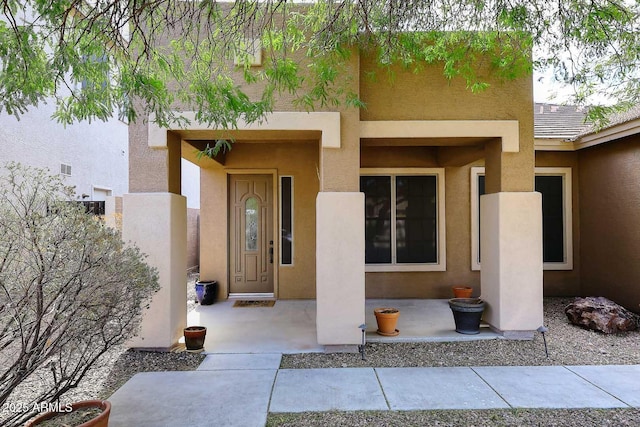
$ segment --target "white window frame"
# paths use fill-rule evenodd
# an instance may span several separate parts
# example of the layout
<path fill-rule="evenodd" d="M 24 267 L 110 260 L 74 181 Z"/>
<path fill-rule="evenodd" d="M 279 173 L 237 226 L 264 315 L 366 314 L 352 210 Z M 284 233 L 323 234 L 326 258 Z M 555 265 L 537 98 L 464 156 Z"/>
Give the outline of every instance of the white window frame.
<path fill-rule="evenodd" d="M 565 238 L 564 243 L 564 262 L 547 262 L 543 263 L 543 270 L 573 270 L 573 246 L 572 223 L 572 169 L 569 167 L 535 167 L 535 176 L 562 176 L 563 180 L 563 197 L 564 207 L 563 211 L 564 217 L 563 221 Z M 478 185 L 478 176 L 485 174 L 485 167 L 471 167 L 471 192 L 471 267 L 473 271 L 479 271 L 481 266 L 478 260 L 479 250 L 479 231 L 478 214 L 479 208 Z"/>
<path fill-rule="evenodd" d="M 294 267 L 294 254 L 295 248 L 294 227 L 294 176 L 290 175 L 280 175 L 278 179 L 278 189 L 279 201 L 278 205 L 279 215 L 279 230 L 278 239 L 282 238 L 281 234 L 282 232 L 282 217 L 283 213 L 282 208 L 282 178 L 291 178 L 291 201 L 290 205 L 291 209 L 291 264 L 283 264 L 282 262 L 283 258 L 282 254 L 283 248 L 282 242 L 279 242 L 280 246 L 280 258 L 279 267 Z"/>
<path fill-rule="evenodd" d="M 436 220 L 437 226 L 437 237 L 438 245 L 437 262 L 426 264 L 408 263 L 396 264 L 396 255 L 395 250 L 392 250 L 392 262 L 388 264 L 365 264 L 365 272 L 390 272 L 413 271 L 446 271 L 446 238 L 445 215 L 445 168 L 360 168 L 360 176 L 436 176 L 437 206 L 437 216 Z M 391 240 L 393 247 L 396 243 L 395 236 L 396 211 L 394 207 L 391 211 L 391 230 L 392 236 Z M 391 197 L 395 208 L 396 193 L 395 185 L 391 185 Z"/>

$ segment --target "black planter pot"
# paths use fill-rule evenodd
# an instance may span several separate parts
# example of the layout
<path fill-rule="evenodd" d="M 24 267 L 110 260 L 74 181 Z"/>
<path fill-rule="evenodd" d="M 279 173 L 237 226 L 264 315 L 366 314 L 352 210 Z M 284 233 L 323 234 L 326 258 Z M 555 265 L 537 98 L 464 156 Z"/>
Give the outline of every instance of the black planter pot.
<path fill-rule="evenodd" d="M 485 302 L 479 298 L 454 298 L 449 300 L 449 305 L 453 314 L 456 328 L 456 332 L 464 334 L 478 334 L 479 332 L 480 323 L 485 306 Z"/>

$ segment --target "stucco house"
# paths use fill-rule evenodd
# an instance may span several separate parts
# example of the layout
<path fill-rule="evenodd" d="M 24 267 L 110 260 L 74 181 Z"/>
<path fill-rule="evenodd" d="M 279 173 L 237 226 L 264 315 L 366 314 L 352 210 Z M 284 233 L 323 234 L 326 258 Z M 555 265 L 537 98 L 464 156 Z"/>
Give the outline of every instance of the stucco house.
<path fill-rule="evenodd" d="M 553 141 L 534 137 L 534 108 L 531 77 L 505 82 L 492 80 L 490 90 L 472 95 L 462 81 L 446 81 L 437 65 L 416 73 L 396 67 L 394 80 L 366 78 L 378 65 L 363 52 L 350 57 L 348 82 L 367 107 L 360 109 L 344 106 L 307 113 L 296 108 L 287 96 L 281 97 L 262 123 L 240 124 L 234 130 L 217 129 L 195 122 L 193 112 L 180 113 L 192 122 L 160 129 L 151 119 L 130 125 L 130 193 L 124 196 L 124 238 L 136 242 L 160 271 L 161 288 L 146 316 L 141 334 L 133 346 L 165 349 L 177 343 L 186 320 L 184 287 L 186 230 L 186 200 L 180 193 L 181 159 L 187 159 L 200 166 L 200 277 L 220 283 L 219 298 L 262 297 L 281 299 L 316 299 L 318 344 L 330 345 L 359 344 L 366 298 L 449 298 L 452 285 L 469 284 L 487 303 L 484 321 L 507 338 L 529 338 L 543 322 L 542 295 L 575 295 L 602 287 L 594 268 L 606 274 L 611 256 L 593 241 L 598 229 L 609 220 L 595 211 L 609 179 L 599 176 L 599 148 L 581 143 L 602 134 L 586 134 L 578 140 L 564 141 L 573 135 L 553 135 Z M 219 138 L 234 140 L 233 149 L 214 158 L 196 159 L 196 151 Z M 637 212 L 637 196 L 628 207 Z"/>

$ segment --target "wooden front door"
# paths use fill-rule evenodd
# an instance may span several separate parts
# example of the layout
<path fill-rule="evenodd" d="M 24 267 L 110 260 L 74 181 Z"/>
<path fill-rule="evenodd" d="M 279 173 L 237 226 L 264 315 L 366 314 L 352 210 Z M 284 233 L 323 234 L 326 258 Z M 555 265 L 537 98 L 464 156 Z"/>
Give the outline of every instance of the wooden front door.
<path fill-rule="evenodd" d="M 230 175 L 229 187 L 230 239 L 230 294 L 274 294 L 273 278 L 274 252 L 273 245 L 273 206 L 272 175 Z"/>

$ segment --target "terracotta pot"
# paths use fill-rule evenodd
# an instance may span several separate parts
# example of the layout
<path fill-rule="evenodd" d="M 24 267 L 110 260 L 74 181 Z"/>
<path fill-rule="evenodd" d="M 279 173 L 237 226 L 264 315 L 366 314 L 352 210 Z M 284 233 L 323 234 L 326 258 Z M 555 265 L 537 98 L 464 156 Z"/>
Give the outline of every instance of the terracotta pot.
<path fill-rule="evenodd" d="M 200 326 L 192 326 L 184 328 L 185 343 L 187 351 L 202 351 L 204 348 L 204 344 L 206 333 L 206 327 Z"/>
<path fill-rule="evenodd" d="M 110 402 L 101 400 L 88 400 L 86 401 L 82 401 L 71 404 L 71 409 L 70 413 L 81 408 L 93 407 L 101 409 L 102 411 L 99 415 L 92 419 L 76 426 L 77 427 L 108 427 L 108 422 L 110 414 L 111 406 Z M 49 420 L 60 414 L 60 412 L 52 412 L 43 413 L 25 424 L 25 427 L 37 426 L 48 420 Z"/>
<path fill-rule="evenodd" d="M 455 286 L 451 289 L 453 289 L 454 297 L 457 298 L 471 298 L 473 292 L 473 288 L 465 286 Z"/>
<path fill-rule="evenodd" d="M 378 326 L 377 333 L 384 336 L 395 336 L 399 334 L 399 331 L 396 327 L 398 319 L 400 313 L 398 309 L 394 308 L 375 308 L 374 312 Z"/>

